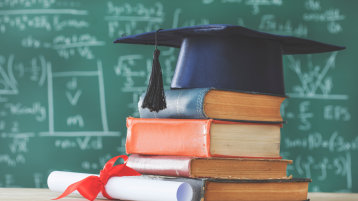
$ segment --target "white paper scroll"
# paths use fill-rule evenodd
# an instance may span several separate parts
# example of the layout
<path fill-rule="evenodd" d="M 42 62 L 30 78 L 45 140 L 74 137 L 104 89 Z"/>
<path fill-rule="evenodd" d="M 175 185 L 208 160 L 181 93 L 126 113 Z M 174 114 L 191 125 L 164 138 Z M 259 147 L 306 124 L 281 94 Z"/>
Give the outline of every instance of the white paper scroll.
<path fill-rule="evenodd" d="M 147 177 L 139 176 L 129 176 L 125 177 L 113 177 L 109 179 L 107 184 L 105 188 L 107 192 L 112 198 L 124 200 L 156 201 L 191 201 L 193 196 L 193 192 L 192 188 L 188 183 L 182 182 L 166 181 L 158 180 L 154 180 Z M 57 171 L 53 171 L 49 176 L 47 181 L 49 189 L 53 191 L 60 192 L 64 192 L 67 187 L 71 184 L 81 180 L 91 175 L 91 174 Z M 103 196 L 99 193 L 99 197 L 103 198 Z M 77 191 L 74 192 L 78 193 Z"/>

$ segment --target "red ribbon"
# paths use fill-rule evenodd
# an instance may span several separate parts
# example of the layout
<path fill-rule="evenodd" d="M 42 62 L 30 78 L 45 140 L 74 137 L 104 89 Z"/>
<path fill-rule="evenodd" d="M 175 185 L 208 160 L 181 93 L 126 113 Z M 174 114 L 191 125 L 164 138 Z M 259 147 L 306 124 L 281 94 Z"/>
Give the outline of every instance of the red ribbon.
<path fill-rule="evenodd" d="M 58 197 L 53 200 L 55 200 L 63 198 L 70 194 L 74 191 L 77 190 L 82 196 L 91 201 L 95 200 L 95 199 L 100 192 L 104 195 L 103 196 L 109 199 L 113 199 L 106 193 L 105 186 L 110 178 L 114 176 L 137 176 L 142 175 L 133 169 L 126 166 L 126 163 L 129 157 L 125 155 L 121 155 L 113 158 L 108 161 L 100 172 L 100 176 L 89 176 L 82 180 L 72 184 Z M 114 166 L 114 164 L 118 158 L 122 158 L 124 161 L 124 163 L 119 165 Z"/>

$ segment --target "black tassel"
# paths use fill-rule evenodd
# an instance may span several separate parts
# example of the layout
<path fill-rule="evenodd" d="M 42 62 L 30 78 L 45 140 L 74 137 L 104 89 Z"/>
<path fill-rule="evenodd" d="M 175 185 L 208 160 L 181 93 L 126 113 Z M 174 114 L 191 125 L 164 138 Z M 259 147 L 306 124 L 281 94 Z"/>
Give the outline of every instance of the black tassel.
<path fill-rule="evenodd" d="M 157 33 L 161 30 L 158 30 L 155 35 L 155 48 L 153 58 L 152 70 L 146 94 L 142 103 L 142 108 L 148 108 L 151 112 L 153 111 L 157 112 L 166 108 L 166 103 L 163 83 L 162 72 L 159 60 L 160 51 L 157 48 Z"/>

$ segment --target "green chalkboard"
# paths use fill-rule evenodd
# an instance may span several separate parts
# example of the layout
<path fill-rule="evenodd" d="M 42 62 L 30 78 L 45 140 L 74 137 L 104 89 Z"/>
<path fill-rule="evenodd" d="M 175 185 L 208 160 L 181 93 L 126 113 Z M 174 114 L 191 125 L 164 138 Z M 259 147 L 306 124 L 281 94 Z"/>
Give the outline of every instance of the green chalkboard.
<path fill-rule="evenodd" d="M 138 96 L 146 89 L 151 63 L 153 48 L 149 46 L 121 45 L 112 43 L 117 37 L 165 28 L 171 28 L 202 24 L 226 24 L 241 25 L 257 30 L 312 39 L 348 47 L 344 51 L 321 54 L 284 56 L 285 89 L 289 99 L 283 103 L 281 111 L 286 122 L 282 130 L 281 156 L 294 161 L 287 171 L 295 177 L 309 177 L 313 179 L 309 191 L 338 192 L 358 192 L 358 157 L 357 90 L 358 82 L 356 78 L 358 58 L 357 2 L 352 0 L 308 0 L 300 1 L 286 0 L 212 0 L 184 1 L 90 0 L 26 0 L 22 1 L 0 0 L 0 187 L 46 187 L 46 180 L 50 171 L 57 170 L 97 173 L 109 158 L 124 153 L 126 132 L 125 121 L 127 116 L 138 117 L 137 106 Z M 162 47 L 160 58 L 163 70 L 165 86 L 169 86 L 178 55 L 178 49 Z"/>

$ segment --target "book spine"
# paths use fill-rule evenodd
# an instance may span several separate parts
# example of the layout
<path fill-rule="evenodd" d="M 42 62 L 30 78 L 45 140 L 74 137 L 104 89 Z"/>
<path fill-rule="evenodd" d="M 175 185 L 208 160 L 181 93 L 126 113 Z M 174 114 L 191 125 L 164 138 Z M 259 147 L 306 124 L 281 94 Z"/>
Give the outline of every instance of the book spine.
<path fill-rule="evenodd" d="M 142 94 L 138 103 L 138 108 L 141 118 L 167 118 L 190 119 L 206 119 L 207 117 L 204 112 L 203 109 L 204 98 L 210 89 L 211 88 L 196 88 L 194 89 L 184 89 L 166 90 L 165 93 L 166 98 L 167 108 L 158 112 L 151 112 L 149 109 L 141 107 L 143 100 L 145 94 Z"/>
<path fill-rule="evenodd" d="M 159 175 L 167 176 L 182 177 L 190 177 L 190 168 L 192 157 L 168 156 L 148 156 L 142 155 L 132 154 L 129 158 L 127 162 L 127 166 L 132 168 L 138 172 L 142 174 Z"/>
<path fill-rule="evenodd" d="M 127 129 L 126 152 L 130 154 L 159 155 L 168 155 L 200 157 L 210 157 L 210 126 L 213 120 L 209 119 L 202 120 L 196 119 L 151 119 L 135 118 L 129 117 L 127 120 Z"/>

